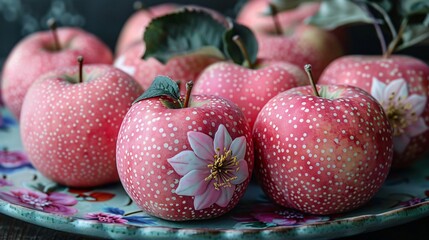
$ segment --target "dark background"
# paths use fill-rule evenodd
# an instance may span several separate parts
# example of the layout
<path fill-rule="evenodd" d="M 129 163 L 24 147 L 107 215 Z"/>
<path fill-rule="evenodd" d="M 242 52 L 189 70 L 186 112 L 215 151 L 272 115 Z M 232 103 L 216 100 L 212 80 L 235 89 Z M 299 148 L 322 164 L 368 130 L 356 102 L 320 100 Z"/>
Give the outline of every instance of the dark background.
<path fill-rule="evenodd" d="M 133 6 L 134 0 L 18 0 L 0 0 L 0 66 L 16 43 L 24 37 L 33 32 L 47 29 L 46 24 L 46 20 L 51 17 L 55 17 L 59 23 L 59 26 L 78 26 L 96 35 L 100 38 L 113 50 L 120 31 L 127 18 L 134 12 Z M 367 25 L 365 26 L 354 26 L 345 28 L 348 36 L 349 34 L 349 42 L 346 50 L 346 54 L 381 54 L 379 43 L 372 26 Z M 145 5 L 149 6 L 161 3 L 172 2 L 183 4 L 189 4 L 200 5 L 212 8 L 218 10 L 226 15 L 234 18 L 242 5 L 247 0 L 172 0 L 168 1 L 164 0 L 143 0 Z M 412 55 L 426 61 L 429 61 L 429 46 L 419 45 L 421 46 L 415 46 L 400 53 Z"/>

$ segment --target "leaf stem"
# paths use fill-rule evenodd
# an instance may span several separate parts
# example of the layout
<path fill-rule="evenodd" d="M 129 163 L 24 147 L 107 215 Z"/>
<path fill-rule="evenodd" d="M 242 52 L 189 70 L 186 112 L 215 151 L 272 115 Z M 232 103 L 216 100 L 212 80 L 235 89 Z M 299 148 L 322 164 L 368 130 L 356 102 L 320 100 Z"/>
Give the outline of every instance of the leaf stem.
<path fill-rule="evenodd" d="M 356 5 L 360 6 L 364 11 L 365 11 L 372 20 L 377 36 L 378 40 L 379 39 L 382 52 L 385 53 L 387 48 L 386 45 L 386 41 L 381 28 L 377 22 L 376 20 L 377 20 L 365 4 L 361 3 Z"/>
<path fill-rule="evenodd" d="M 377 4 L 372 2 L 370 2 L 368 1 L 367 3 L 376 10 L 383 16 L 384 20 L 386 23 L 392 36 L 392 38 L 396 38 L 397 34 L 396 30 L 391 20 L 391 19 L 384 9 Z"/>
<path fill-rule="evenodd" d="M 273 3 L 269 3 L 269 7 L 271 12 L 271 14 L 274 24 L 275 30 L 277 35 L 282 35 L 283 33 L 280 22 L 279 21 L 278 16 L 278 12 L 277 8 Z"/>
<path fill-rule="evenodd" d="M 79 56 L 78 55 L 77 60 L 79 64 L 79 70 L 78 83 L 82 83 L 83 81 L 83 56 Z"/>
<path fill-rule="evenodd" d="M 408 24 L 408 18 L 404 18 L 402 22 L 399 30 L 397 35 L 392 41 L 389 45 L 389 46 L 386 52 L 384 53 L 383 58 L 389 58 L 396 49 L 399 43 L 403 36 L 405 30 Z"/>
<path fill-rule="evenodd" d="M 57 32 L 57 24 L 55 19 L 53 18 L 49 18 L 47 22 L 48 27 L 50 28 L 54 39 L 54 51 L 59 51 L 61 50 L 61 46 L 59 40 Z"/>
<path fill-rule="evenodd" d="M 239 48 L 242 54 L 245 61 L 249 67 L 249 68 L 253 69 L 254 67 L 254 66 L 244 45 L 239 35 L 234 35 L 233 38 L 233 40 L 235 43 Z"/>
<path fill-rule="evenodd" d="M 320 97 L 320 95 L 317 89 L 312 73 L 312 68 L 310 64 L 306 64 L 304 67 L 305 71 L 307 74 L 311 85 L 313 89 L 313 92 L 315 96 Z"/>
<path fill-rule="evenodd" d="M 189 105 L 189 104 L 191 93 L 193 86 L 193 81 L 190 81 L 186 83 L 186 93 L 184 101 L 183 108 L 187 108 Z"/>

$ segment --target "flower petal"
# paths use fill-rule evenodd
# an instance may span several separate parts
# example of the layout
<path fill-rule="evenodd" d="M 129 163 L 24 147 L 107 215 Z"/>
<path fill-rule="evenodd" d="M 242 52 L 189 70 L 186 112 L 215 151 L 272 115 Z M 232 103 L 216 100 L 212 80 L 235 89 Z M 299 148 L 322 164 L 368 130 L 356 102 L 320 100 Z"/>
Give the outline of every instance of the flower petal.
<path fill-rule="evenodd" d="M 50 201 L 56 204 L 64 205 L 68 206 L 72 206 L 76 204 L 77 204 L 78 201 L 72 196 L 64 193 L 59 193 L 53 192 L 55 193 L 50 194 L 48 198 Z"/>
<path fill-rule="evenodd" d="M 403 78 L 394 80 L 388 84 L 385 90 L 385 99 L 388 99 L 390 96 L 395 95 L 394 100 L 396 103 L 399 99 L 404 100 L 408 97 L 408 93 L 407 84 Z"/>
<path fill-rule="evenodd" d="M 247 162 L 243 159 L 238 161 L 238 167 L 239 167 L 237 172 L 235 172 L 235 176 L 238 177 L 230 182 L 235 185 L 236 185 L 241 183 L 245 181 L 249 176 L 248 166 Z"/>
<path fill-rule="evenodd" d="M 219 149 L 219 155 L 223 155 L 224 153 L 224 149 L 229 149 L 232 141 L 231 137 L 225 126 L 222 123 L 221 126 L 220 124 L 216 133 L 215 132 L 214 143 L 214 149 L 217 153 L 217 149 Z"/>
<path fill-rule="evenodd" d="M 427 98 L 426 96 L 421 95 L 413 94 L 404 101 L 404 104 L 410 104 L 412 107 L 412 111 L 410 111 L 410 114 L 414 112 L 417 116 L 420 116 L 423 112 L 426 106 Z"/>
<path fill-rule="evenodd" d="M 230 186 L 232 187 L 223 187 L 218 191 L 221 191 L 222 192 L 220 196 L 216 202 L 217 205 L 221 207 L 226 207 L 229 203 L 233 195 L 235 190 L 235 186 Z"/>
<path fill-rule="evenodd" d="M 412 124 L 408 126 L 405 130 L 406 134 L 411 138 L 419 135 L 423 133 L 428 130 L 428 127 L 425 122 L 423 118 L 420 118 Z"/>
<path fill-rule="evenodd" d="M 211 181 L 206 181 L 205 178 L 210 175 L 210 174 L 207 167 L 207 171 L 197 170 L 193 170 L 191 171 L 180 179 L 179 184 L 176 190 L 176 194 L 180 195 L 189 196 L 194 196 L 202 194 L 206 191 L 208 186 Z"/>
<path fill-rule="evenodd" d="M 239 160 L 244 159 L 246 151 L 246 140 L 244 136 L 240 136 L 242 137 L 235 138 L 233 142 L 231 143 L 230 150 L 232 150 L 232 156 L 236 156 L 238 161 Z"/>
<path fill-rule="evenodd" d="M 188 139 L 191 146 L 191 147 L 196 155 L 198 157 L 202 159 L 208 160 L 212 160 L 214 158 L 215 154 L 213 146 L 213 139 L 209 136 L 203 133 L 190 131 L 187 135 L 188 135 Z"/>
<path fill-rule="evenodd" d="M 34 208 L 33 205 L 26 203 L 22 202 L 18 197 L 8 193 L 4 192 L 0 192 L 0 199 L 1 199 L 10 203 L 26 207 L 30 208 Z"/>
<path fill-rule="evenodd" d="M 372 82 L 371 89 L 371 95 L 377 100 L 381 103 L 383 100 L 384 102 L 384 91 L 386 87 L 386 84 L 385 84 L 374 77 Z"/>
<path fill-rule="evenodd" d="M 394 151 L 398 153 L 403 153 L 407 147 L 410 141 L 410 137 L 405 134 L 401 134 L 403 135 L 393 137 L 393 141 Z"/>
<path fill-rule="evenodd" d="M 206 169 L 209 163 L 207 160 L 198 158 L 193 151 L 187 150 L 186 150 L 179 153 L 173 157 L 167 160 L 173 168 L 178 174 L 182 176 L 187 174 L 188 173 L 192 170 L 201 170 Z"/>
<path fill-rule="evenodd" d="M 202 194 L 194 197 L 194 207 L 197 211 L 198 210 L 204 209 L 209 207 L 213 204 L 216 203 L 220 196 L 222 192 L 223 191 L 217 190 L 215 189 L 213 185 L 212 185 L 207 188 L 207 190 Z"/>
<path fill-rule="evenodd" d="M 43 207 L 43 211 L 49 213 L 54 213 L 62 215 L 69 216 L 73 215 L 78 212 L 78 210 L 72 207 L 68 207 L 60 204 L 51 204 Z"/>

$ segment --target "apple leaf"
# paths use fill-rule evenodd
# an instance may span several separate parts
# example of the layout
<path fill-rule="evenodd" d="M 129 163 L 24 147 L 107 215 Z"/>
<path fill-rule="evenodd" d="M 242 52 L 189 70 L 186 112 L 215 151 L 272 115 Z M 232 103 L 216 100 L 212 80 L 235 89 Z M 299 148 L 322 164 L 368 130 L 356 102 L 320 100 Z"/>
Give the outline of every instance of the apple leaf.
<path fill-rule="evenodd" d="M 155 97 L 165 96 L 170 98 L 179 104 L 181 104 L 180 93 L 179 87 L 178 87 L 177 83 L 170 78 L 166 76 L 157 76 L 152 83 L 148 89 L 139 97 L 135 100 L 133 104 L 145 99 L 147 99 Z"/>
<path fill-rule="evenodd" d="M 212 56 L 221 57 L 222 55 L 218 49 L 223 49 L 222 36 L 226 29 L 224 25 L 215 19 L 208 13 L 201 10 L 189 9 L 185 9 L 181 11 L 169 14 L 153 19 L 146 28 L 143 38 L 146 45 L 146 50 L 142 58 L 147 59 L 153 57 L 165 64 L 172 57 L 188 54 L 208 54 Z"/>
<path fill-rule="evenodd" d="M 402 36 L 402 42 L 395 50 L 399 51 L 426 40 L 429 39 L 429 14 L 427 15 L 426 15 L 425 19 L 422 24 L 413 24 L 408 26 L 404 32 Z"/>
<path fill-rule="evenodd" d="M 248 67 L 253 66 L 257 59 L 258 43 L 255 36 L 251 30 L 247 27 L 243 25 L 239 24 L 235 22 L 231 22 L 231 27 L 225 32 L 223 36 L 224 48 L 225 55 L 230 59 L 232 59 L 234 63 L 242 65 L 248 65 Z M 237 35 L 240 37 L 243 46 L 247 52 L 248 57 L 250 62 L 248 63 L 242 51 L 238 45 L 234 42 L 233 37 Z"/>
<path fill-rule="evenodd" d="M 370 16 L 369 17 L 368 12 L 357 3 L 349 0 L 330 0 L 328 1 L 323 1 L 318 12 L 313 16 L 306 19 L 306 23 L 314 25 L 322 28 L 331 30 L 336 28 L 340 26 L 355 23 L 374 23 L 375 20 Z"/>
<path fill-rule="evenodd" d="M 429 12 L 429 1 L 425 0 L 402 0 L 400 6 L 401 14 L 405 16 L 409 16 L 419 14 L 428 14 Z"/>

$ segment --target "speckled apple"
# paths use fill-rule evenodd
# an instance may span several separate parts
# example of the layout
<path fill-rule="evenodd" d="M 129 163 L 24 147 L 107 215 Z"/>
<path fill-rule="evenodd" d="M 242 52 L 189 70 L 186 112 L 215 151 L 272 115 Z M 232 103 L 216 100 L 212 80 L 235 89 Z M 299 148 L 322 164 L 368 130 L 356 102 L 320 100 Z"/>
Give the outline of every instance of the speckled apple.
<path fill-rule="evenodd" d="M 214 95 L 229 99 L 239 106 L 245 115 L 251 129 L 252 129 L 257 116 L 259 112 L 268 101 L 279 93 L 287 90 L 291 88 L 307 84 L 308 81 L 303 70 L 297 66 L 286 62 L 282 62 L 259 60 L 253 69 L 248 68 L 229 62 L 221 62 L 213 64 L 203 71 L 199 77 L 195 85 L 194 90 L 195 94 L 207 94 Z"/>
<path fill-rule="evenodd" d="M 139 9 L 133 14 L 129 18 L 125 23 L 118 37 L 116 48 L 116 54 L 119 55 L 125 51 L 129 47 L 142 42 L 142 38 L 145 29 L 152 19 L 172 12 L 176 10 L 177 6 L 173 4 L 169 4 L 165 3 L 165 4 L 156 5 L 146 9 L 145 8 Z"/>
<path fill-rule="evenodd" d="M 429 94 L 429 66 L 422 61 L 413 57 L 402 55 L 393 55 L 389 57 L 375 56 L 347 56 L 337 59 L 328 66 L 323 73 L 320 79 L 320 84 L 345 84 L 359 87 L 372 94 L 375 80 L 388 85 L 390 93 L 398 96 L 403 89 L 407 94 L 402 94 L 401 99 L 391 102 L 387 99 L 380 99 L 383 104 L 394 129 L 394 139 L 395 147 L 393 165 L 396 168 L 408 167 L 419 159 L 427 152 L 429 140 L 429 103 L 427 100 Z M 406 86 L 402 89 L 392 89 L 389 85 L 398 79 L 404 79 Z M 416 99 L 416 96 L 426 99 L 417 104 L 416 100 L 408 102 L 412 98 Z M 414 115 L 419 118 L 412 117 L 407 119 L 406 115 Z M 415 126 L 421 120 L 420 127 Z M 422 110 L 415 111 L 418 107 Z M 404 103 L 407 106 L 403 108 Z M 397 98 L 392 96 L 393 99 Z"/>
<path fill-rule="evenodd" d="M 147 213 L 167 220 L 180 221 L 213 218 L 224 214 L 234 207 L 242 196 L 249 182 L 253 167 L 253 144 L 250 129 L 241 110 L 233 102 L 214 96 L 192 95 L 189 107 L 178 109 L 169 109 L 161 102 L 159 97 L 143 100 L 134 104 L 125 117 L 119 134 L 117 146 L 117 165 L 121 181 L 126 191 L 136 204 Z M 182 187 L 190 181 L 195 181 L 194 186 L 187 188 Z M 219 181 L 214 181 L 217 173 Z M 230 167 L 235 169 L 228 173 Z M 237 148 L 239 141 L 241 147 Z"/>
<path fill-rule="evenodd" d="M 119 181 L 116 167 L 115 156 L 117 135 L 123 118 L 133 102 L 142 92 L 141 87 L 127 74 L 109 65 L 89 65 L 83 66 L 82 77 L 83 82 L 79 82 L 79 71 L 77 67 L 62 68 L 48 73 L 40 77 L 30 88 L 24 101 L 20 123 L 21 136 L 24 149 L 35 168 L 47 177 L 61 184 L 76 187 L 91 187 Z"/>
<path fill-rule="evenodd" d="M 264 192 L 276 203 L 289 208 L 293 208 L 310 214 L 333 214 L 352 210 L 364 204 L 373 197 L 380 188 L 388 175 L 391 166 L 393 154 L 392 133 L 390 124 L 382 107 L 377 101 L 364 91 L 358 88 L 350 86 L 325 85 L 318 87 L 322 97 L 314 96 L 311 86 L 298 87 L 282 93 L 273 98 L 264 106 L 257 118 L 253 131 L 253 136 L 255 144 L 255 157 L 257 173 Z"/>
<path fill-rule="evenodd" d="M 19 118 L 24 97 L 32 83 L 43 74 L 49 71 L 62 67 L 71 66 L 75 65 L 77 56 L 84 55 L 86 63 L 112 64 L 113 59 L 112 54 L 109 48 L 100 40 L 96 36 L 81 29 L 64 27 L 57 30 L 58 39 L 61 46 L 61 50 L 55 50 L 54 45 L 54 39 L 51 31 L 44 31 L 31 34 L 19 42 L 13 49 L 7 58 L 4 65 L 2 76 L 2 96 L 6 105 L 15 117 Z"/>
<path fill-rule="evenodd" d="M 221 60 L 221 59 L 215 57 L 200 55 L 184 55 L 171 58 L 166 64 L 164 64 L 154 58 L 150 58 L 146 60 L 140 59 L 146 49 L 144 43 L 140 43 L 129 48 L 122 54 L 117 57 L 114 63 L 114 66 L 128 73 L 146 90 L 152 83 L 156 76 L 161 75 L 167 76 L 181 82 L 181 93 L 184 94 L 186 87 L 185 85 L 187 81 L 196 81 L 200 73 L 208 66 Z"/>

